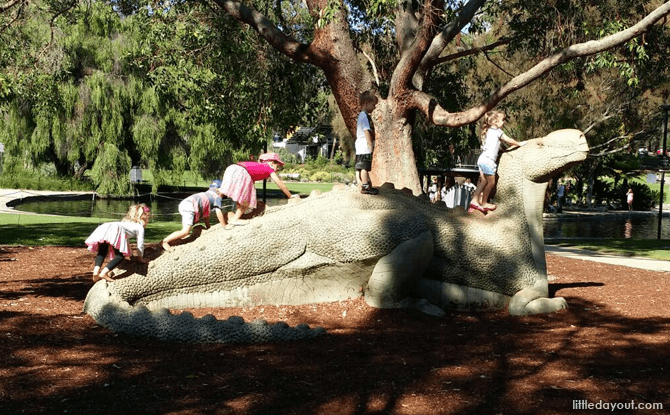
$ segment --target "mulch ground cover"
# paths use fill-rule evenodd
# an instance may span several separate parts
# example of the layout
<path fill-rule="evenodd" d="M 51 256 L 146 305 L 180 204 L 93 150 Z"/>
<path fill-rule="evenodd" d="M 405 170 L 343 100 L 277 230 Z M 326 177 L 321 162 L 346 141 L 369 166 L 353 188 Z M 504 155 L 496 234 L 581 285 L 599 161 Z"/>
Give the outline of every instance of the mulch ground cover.
<path fill-rule="evenodd" d="M 329 334 L 312 341 L 277 344 L 226 345 L 222 344 L 168 344 L 157 340 L 117 335 L 97 325 L 91 317 L 82 313 L 83 300 L 91 286 L 92 254 L 83 248 L 53 247 L 0 247 L 0 412 L 4 414 L 283 414 L 564 414 L 585 413 L 654 414 L 670 412 L 670 279 L 668 274 L 547 255 L 552 295 L 565 297 L 571 308 L 552 314 L 517 318 L 504 311 L 470 313 L 450 312 L 440 319 L 409 310 L 381 310 L 368 307 L 363 299 L 302 306 L 259 306 L 251 308 L 191 310 L 197 317 L 211 313 L 222 319 L 236 314 L 250 321 L 256 318 L 325 327 Z"/>

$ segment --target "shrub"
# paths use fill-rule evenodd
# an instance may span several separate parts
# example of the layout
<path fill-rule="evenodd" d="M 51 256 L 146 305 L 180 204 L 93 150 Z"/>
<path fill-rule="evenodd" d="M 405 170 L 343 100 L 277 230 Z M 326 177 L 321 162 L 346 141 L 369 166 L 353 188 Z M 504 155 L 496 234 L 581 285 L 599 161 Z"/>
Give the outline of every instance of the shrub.
<path fill-rule="evenodd" d="M 271 152 L 275 152 L 279 155 L 281 160 L 284 162 L 287 167 L 290 166 L 291 168 L 296 167 L 293 165 L 297 165 L 302 161 L 298 155 L 289 152 L 283 148 L 269 148 L 268 151 Z"/>
<path fill-rule="evenodd" d="M 331 174 L 323 171 L 319 171 L 310 176 L 310 180 L 314 182 L 330 181 L 331 179 Z"/>
<path fill-rule="evenodd" d="M 614 200 L 620 204 L 622 208 L 627 209 L 627 198 L 626 194 L 629 188 L 633 190 L 634 197 L 633 200 L 633 210 L 638 210 L 645 211 L 650 209 L 658 203 L 660 199 L 660 192 L 652 191 L 645 183 L 631 182 L 624 181 L 612 191 L 615 196 Z"/>
<path fill-rule="evenodd" d="M 336 183 L 347 183 L 353 181 L 353 175 L 345 173 L 334 172 L 336 173 L 332 173 L 332 181 Z"/>
<path fill-rule="evenodd" d="M 330 165 L 330 160 L 326 157 L 323 156 L 319 154 L 316 159 L 311 159 L 305 164 L 307 164 L 309 168 L 316 170 L 323 170 L 329 163 Z"/>
<path fill-rule="evenodd" d="M 304 168 L 300 168 L 296 170 L 295 171 L 295 172 L 300 174 L 301 177 L 309 177 L 311 174 L 312 173 L 308 170 Z"/>
<path fill-rule="evenodd" d="M 41 172 L 25 169 L 14 170 L 10 175 L 6 173 L 0 176 L 0 188 L 16 189 L 37 190 L 62 191 L 90 191 L 96 189 L 90 181 L 82 179 L 76 179 L 72 177 L 42 177 Z"/>

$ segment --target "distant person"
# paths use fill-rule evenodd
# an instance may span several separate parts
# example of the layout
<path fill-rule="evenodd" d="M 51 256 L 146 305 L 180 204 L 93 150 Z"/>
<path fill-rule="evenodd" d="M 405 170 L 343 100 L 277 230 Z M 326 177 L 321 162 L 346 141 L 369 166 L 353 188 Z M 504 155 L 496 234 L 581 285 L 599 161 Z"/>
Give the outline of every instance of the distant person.
<path fill-rule="evenodd" d="M 496 185 L 497 160 L 501 141 L 513 146 L 521 146 L 522 144 L 504 134 L 501 129 L 505 121 L 505 114 L 499 111 L 490 111 L 484 117 L 481 134 L 483 142 L 482 151 L 477 163 L 480 171 L 480 180 L 472 197 L 469 211 L 478 210 L 484 213 L 495 210 L 497 206 L 488 202 L 489 195 Z"/>
<path fill-rule="evenodd" d="M 248 161 L 230 165 L 225 171 L 220 189 L 221 193 L 236 202 L 236 211 L 230 223 L 234 225 L 243 225 L 247 222 L 241 218 L 245 211 L 250 208 L 255 209 L 257 204 L 256 190 L 254 184 L 257 181 L 269 178 L 277 185 L 288 198 L 300 198 L 298 194 L 292 195 L 276 172 L 284 165 L 278 154 L 270 152 L 261 155 L 258 162 Z"/>
<path fill-rule="evenodd" d="M 468 191 L 473 191 L 477 188 L 476 187 L 472 182 L 470 177 L 466 178 L 463 184 L 464 188 L 465 186 Z"/>
<path fill-rule="evenodd" d="M 108 281 L 114 281 L 107 274 L 117 266 L 123 260 L 125 256 L 129 257 L 131 253 L 128 242 L 129 238 L 137 238 L 137 249 L 139 254 L 136 258 L 138 262 L 145 263 L 149 262 L 143 258 L 144 250 L 144 231 L 149 221 L 150 213 L 149 207 L 145 204 L 137 204 L 131 206 L 123 220 L 119 222 L 112 222 L 104 223 L 97 227 L 91 235 L 86 239 L 85 243 L 90 251 L 97 253 L 92 278 L 94 282 L 104 279 Z M 105 258 L 109 254 L 110 262 L 100 271 Z"/>
<path fill-rule="evenodd" d="M 214 210 L 221 225 L 226 227 L 227 219 L 221 209 L 222 199 L 220 190 L 221 180 L 214 180 L 207 191 L 192 195 L 179 202 L 178 210 L 181 215 L 182 223 L 182 229 L 174 232 L 169 235 L 162 240 L 161 245 L 165 251 L 171 251 L 170 242 L 187 237 L 194 225 L 202 220 L 204 222 L 206 229 L 210 229 L 210 215 L 212 210 Z"/>
<path fill-rule="evenodd" d="M 447 193 L 449 189 L 447 188 L 448 183 L 445 180 L 445 182 L 441 188 L 440 191 L 440 200 L 446 204 L 448 205 L 447 202 Z"/>
<path fill-rule="evenodd" d="M 359 102 L 361 109 L 357 121 L 357 134 L 355 143 L 356 157 L 356 162 L 355 166 L 357 182 L 361 184 L 361 193 L 364 194 L 374 195 L 378 194 L 378 190 L 372 187 L 370 176 L 372 157 L 374 148 L 375 134 L 373 123 L 371 121 L 370 115 L 376 107 L 378 100 L 372 91 L 365 91 L 359 95 Z"/>
<path fill-rule="evenodd" d="M 431 185 L 429 186 L 428 193 L 431 203 L 436 203 L 438 199 L 438 182 L 437 177 L 433 177 Z"/>
<path fill-rule="evenodd" d="M 626 195 L 627 199 L 628 211 L 631 212 L 633 208 L 633 202 L 634 194 L 632 190 L 632 188 L 629 188 Z"/>
<path fill-rule="evenodd" d="M 562 213 L 562 209 L 564 204 L 565 199 L 565 195 L 566 189 L 563 180 L 559 180 L 559 182 L 557 190 L 557 213 Z"/>

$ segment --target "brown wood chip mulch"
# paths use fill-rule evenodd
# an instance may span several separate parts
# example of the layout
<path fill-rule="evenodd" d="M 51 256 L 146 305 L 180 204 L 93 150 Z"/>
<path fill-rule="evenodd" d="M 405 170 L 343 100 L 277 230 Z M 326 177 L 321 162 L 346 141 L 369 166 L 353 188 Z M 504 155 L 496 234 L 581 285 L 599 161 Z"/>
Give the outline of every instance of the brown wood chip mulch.
<path fill-rule="evenodd" d="M 197 317 L 211 312 L 221 319 L 236 314 L 250 321 L 256 318 L 325 327 L 329 334 L 314 341 L 263 345 L 171 344 L 155 340 L 117 335 L 97 325 L 90 316 L 81 314 L 84 299 L 90 287 L 93 255 L 83 248 L 53 247 L 0 247 L 0 412 L 4 414 L 316 414 L 358 415 L 501 414 L 572 414 L 579 413 L 658 414 L 670 412 L 670 275 L 548 255 L 552 294 L 565 297 L 570 308 L 553 314 L 518 318 L 508 316 L 505 311 L 474 313 L 450 312 L 441 319 L 406 310 L 381 310 L 368 307 L 362 299 L 304 306 L 260 306 L 244 309 L 191 310 Z"/>

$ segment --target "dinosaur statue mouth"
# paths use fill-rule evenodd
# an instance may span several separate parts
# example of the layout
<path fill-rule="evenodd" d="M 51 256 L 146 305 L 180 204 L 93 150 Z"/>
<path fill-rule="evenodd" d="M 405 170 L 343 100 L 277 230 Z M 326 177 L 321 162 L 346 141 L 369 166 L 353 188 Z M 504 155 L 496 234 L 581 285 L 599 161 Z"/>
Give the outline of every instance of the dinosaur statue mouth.
<path fill-rule="evenodd" d="M 550 174 L 538 178 L 536 182 L 547 182 L 551 179 L 558 177 L 573 167 L 577 165 L 581 164 L 586 157 L 586 153 L 580 153 L 585 156 L 580 160 L 575 161 L 567 163 L 564 167 L 559 168 Z"/>

